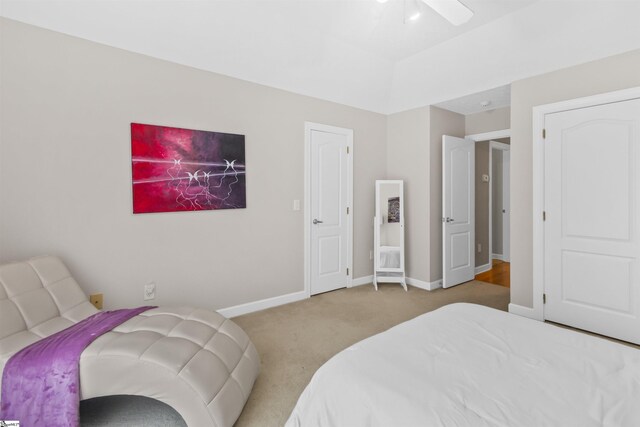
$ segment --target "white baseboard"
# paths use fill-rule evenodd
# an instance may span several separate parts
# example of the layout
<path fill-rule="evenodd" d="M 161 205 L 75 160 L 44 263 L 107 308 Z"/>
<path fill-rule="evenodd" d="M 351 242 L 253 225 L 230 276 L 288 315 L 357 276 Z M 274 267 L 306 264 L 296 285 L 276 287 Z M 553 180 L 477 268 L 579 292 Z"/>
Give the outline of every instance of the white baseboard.
<path fill-rule="evenodd" d="M 475 273 L 476 275 L 490 270 L 492 269 L 492 264 L 490 263 L 488 263 L 483 265 L 475 267 Z"/>
<path fill-rule="evenodd" d="M 234 306 L 217 310 L 218 313 L 228 318 L 231 318 L 258 311 L 309 298 L 304 290 L 292 293 Z M 429 291 L 437 289 L 442 287 L 442 280 L 438 280 L 433 282 L 427 282 L 407 277 L 406 280 L 407 284 L 415 287 Z M 373 283 L 373 275 L 357 278 L 352 280 L 351 287 L 359 286 Z"/>
<path fill-rule="evenodd" d="M 415 287 L 426 290 L 430 291 L 442 287 L 442 281 L 438 280 L 433 282 L 427 282 L 411 278 L 406 276 L 406 283 Z M 373 275 L 368 276 L 364 276 L 356 279 L 353 279 L 351 287 L 363 285 L 372 284 L 373 282 Z M 383 279 L 380 283 L 386 283 Z"/>
<path fill-rule="evenodd" d="M 217 310 L 218 313 L 228 318 L 231 318 L 246 314 L 289 303 L 302 300 L 308 298 L 306 291 L 300 291 L 292 293 L 265 299 Z"/>
<path fill-rule="evenodd" d="M 353 279 L 350 287 L 354 287 L 373 283 L 373 275 L 368 275 L 370 276 L 365 276 L 354 279 Z"/>
<path fill-rule="evenodd" d="M 442 279 L 431 282 L 422 281 L 420 280 L 407 277 L 406 280 L 407 284 L 424 290 L 431 291 L 442 287 Z"/>
<path fill-rule="evenodd" d="M 508 306 L 509 313 L 529 318 L 536 320 L 540 320 L 536 315 L 534 309 L 532 308 L 510 303 Z"/>
<path fill-rule="evenodd" d="M 504 260 L 504 258 L 503 254 L 493 254 L 491 255 L 492 259 L 493 259 L 502 260 L 500 261 Z"/>

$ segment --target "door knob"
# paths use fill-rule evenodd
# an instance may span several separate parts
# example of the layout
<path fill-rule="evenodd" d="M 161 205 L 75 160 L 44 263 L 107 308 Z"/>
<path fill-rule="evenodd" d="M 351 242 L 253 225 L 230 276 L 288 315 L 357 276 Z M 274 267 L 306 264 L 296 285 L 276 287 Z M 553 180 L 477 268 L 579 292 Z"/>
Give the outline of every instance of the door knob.
<path fill-rule="evenodd" d="M 313 222 L 314 225 L 317 224 L 323 223 L 324 222 L 316 219 L 314 219 Z"/>
<path fill-rule="evenodd" d="M 449 222 L 454 222 L 454 219 L 452 218 L 447 217 L 446 221 Z"/>

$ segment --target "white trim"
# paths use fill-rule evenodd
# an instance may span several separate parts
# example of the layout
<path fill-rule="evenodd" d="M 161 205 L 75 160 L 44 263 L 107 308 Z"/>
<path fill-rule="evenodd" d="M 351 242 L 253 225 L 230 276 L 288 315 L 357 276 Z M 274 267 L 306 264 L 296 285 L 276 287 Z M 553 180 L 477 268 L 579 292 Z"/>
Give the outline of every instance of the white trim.
<path fill-rule="evenodd" d="M 502 247 L 503 261 L 510 262 L 510 252 L 511 245 L 510 241 L 511 231 L 511 191 L 511 155 L 510 150 L 504 150 L 502 154 L 502 165 L 501 169 L 502 177 L 502 192 L 501 190 L 503 208 L 506 206 L 506 210 L 503 209 L 502 223 Z"/>
<path fill-rule="evenodd" d="M 544 285 L 544 226 L 542 215 L 544 208 L 544 141 L 542 134 L 545 124 L 545 115 L 576 109 L 640 98 L 640 86 L 627 89 L 574 99 L 533 107 L 532 115 L 533 135 L 533 228 L 532 236 L 533 240 L 533 287 L 532 292 L 533 302 L 532 315 L 526 317 L 531 317 L 541 321 L 544 320 L 544 307 L 543 303 Z"/>
<path fill-rule="evenodd" d="M 640 86 L 621 90 L 579 98 L 572 99 L 544 105 L 533 107 L 534 116 L 535 118 L 536 113 L 548 114 L 606 104 L 620 102 L 640 98 Z"/>
<path fill-rule="evenodd" d="M 489 159 L 488 172 L 489 178 L 488 201 L 488 244 L 489 262 L 491 263 L 492 260 L 493 242 L 493 182 L 494 178 L 493 173 L 493 146 L 490 140 L 489 153 Z"/>
<path fill-rule="evenodd" d="M 354 214 L 353 191 L 353 159 L 354 155 L 353 138 L 353 130 L 344 128 L 310 122 L 305 122 L 304 155 L 304 291 L 307 297 L 311 296 L 310 282 L 311 278 L 310 258 L 311 254 L 310 247 L 311 249 L 311 203 L 310 199 L 311 195 L 311 181 L 310 177 L 311 173 L 311 160 L 310 139 L 311 131 L 316 130 L 346 135 L 348 139 L 347 144 L 349 150 L 349 154 L 347 158 L 348 166 L 348 183 L 347 183 L 349 212 L 347 224 L 349 228 L 348 233 L 349 238 L 347 254 L 347 262 L 350 273 L 347 277 L 346 287 L 352 287 L 353 261 L 353 220 Z"/>
<path fill-rule="evenodd" d="M 490 142 L 489 159 L 489 185 L 490 183 L 489 192 L 489 210 L 488 214 L 489 230 L 489 249 L 490 259 L 496 259 L 503 260 L 502 254 L 498 259 L 497 254 L 492 254 L 493 248 L 493 178 L 494 180 L 493 171 L 493 150 L 510 151 L 510 145 L 491 140 Z M 504 181 L 504 174 L 503 176 L 503 183 Z M 503 245 L 504 247 L 504 240 Z"/>
<path fill-rule="evenodd" d="M 465 139 L 470 139 L 476 142 L 485 141 L 496 139 L 511 137 L 511 129 L 504 129 L 490 132 L 475 134 L 466 136 Z"/>
<path fill-rule="evenodd" d="M 504 260 L 504 255 L 502 254 L 497 254 L 493 253 L 495 254 L 491 254 L 491 259 L 494 259 L 502 261 Z"/>
<path fill-rule="evenodd" d="M 309 298 L 305 290 L 292 293 L 283 295 L 247 303 L 234 306 L 217 310 L 218 313 L 228 318 L 231 318 L 250 313 L 290 303 Z"/>
<path fill-rule="evenodd" d="M 424 290 L 431 291 L 442 287 L 442 279 L 437 280 L 432 282 L 427 282 L 407 277 L 406 282 L 407 284 Z"/>
<path fill-rule="evenodd" d="M 535 309 L 515 304 L 511 303 L 508 306 L 508 311 L 512 314 L 530 318 L 536 320 L 541 320 L 536 317 Z"/>
<path fill-rule="evenodd" d="M 541 321 L 544 321 L 543 305 L 544 283 L 544 238 L 542 235 L 544 228 L 542 214 L 544 206 L 544 140 L 542 137 L 542 131 L 544 128 L 544 113 L 540 107 L 533 107 L 533 137 L 532 141 L 533 145 L 532 150 L 533 158 L 532 187 L 532 203 L 533 213 L 532 236 L 533 240 L 532 245 L 532 292 L 533 304 L 532 310 L 533 316 L 528 316 Z"/>
<path fill-rule="evenodd" d="M 311 220 L 310 205 L 310 188 L 311 184 L 310 173 L 310 164 L 311 160 L 310 147 L 310 140 L 311 123 L 305 122 L 304 153 L 304 200 L 303 211 L 304 231 L 303 242 L 304 246 L 303 250 L 304 256 L 303 267 L 304 275 L 303 279 L 304 287 L 304 291 L 307 297 L 310 297 L 310 276 L 311 272 L 310 267 L 310 247 L 311 241 L 310 234 L 311 230 L 310 225 Z"/>
<path fill-rule="evenodd" d="M 497 142 L 499 141 L 490 140 L 490 147 L 493 149 L 501 150 L 505 151 L 509 151 L 510 149 L 510 145 L 505 143 Z"/>
<path fill-rule="evenodd" d="M 490 261 L 489 263 L 475 267 L 475 275 L 488 271 L 492 269 L 492 264 Z"/>
<path fill-rule="evenodd" d="M 492 149 L 499 149 L 508 150 L 510 149 L 510 145 L 491 140 L 511 137 L 511 129 L 503 129 L 500 130 L 476 134 L 466 136 L 465 138 L 473 140 L 475 142 L 490 141 L 489 160 L 489 169 L 488 173 L 489 177 L 489 204 L 488 208 L 489 210 L 488 214 L 489 222 L 489 239 L 488 252 L 490 256 L 490 262 L 493 247 L 492 240 L 493 242 L 492 229 L 492 187 L 493 183 L 492 164 Z M 474 238 L 474 250 L 477 246 L 477 242 Z M 488 264 L 491 270 L 491 262 Z M 479 274 L 476 270 L 475 274 Z"/>
<path fill-rule="evenodd" d="M 369 275 L 367 276 L 363 276 L 352 280 L 351 285 L 350 287 L 354 287 L 363 285 L 372 284 L 373 284 L 373 275 Z"/>

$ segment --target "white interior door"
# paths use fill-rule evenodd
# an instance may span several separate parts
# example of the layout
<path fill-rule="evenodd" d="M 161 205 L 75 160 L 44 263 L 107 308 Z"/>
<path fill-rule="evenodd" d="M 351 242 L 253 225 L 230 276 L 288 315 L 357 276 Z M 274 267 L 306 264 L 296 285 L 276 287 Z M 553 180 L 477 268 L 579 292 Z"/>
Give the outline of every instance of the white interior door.
<path fill-rule="evenodd" d="M 506 262 L 510 262 L 510 150 L 505 150 L 502 152 L 503 156 L 503 192 L 502 197 L 503 203 L 503 207 L 502 211 L 503 219 L 502 223 L 503 227 L 503 260 Z"/>
<path fill-rule="evenodd" d="M 352 144 L 352 130 L 313 124 L 308 135 L 310 146 L 310 227 L 311 241 L 310 256 L 310 291 L 311 295 L 346 287 L 349 282 L 350 272 L 351 228 L 349 220 L 351 195 L 351 170 L 349 158 Z"/>
<path fill-rule="evenodd" d="M 639 313 L 640 277 L 639 272 L 640 236 L 638 203 L 640 199 L 640 99 L 626 101 L 549 114 L 545 116 L 546 137 L 544 147 L 545 177 L 544 194 L 546 219 L 544 223 L 544 285 L 546 300 L 544 315 L 546 319 L 640 344 L 640 318 Z"/>
<path fill-rule="evenodd" d="M 443 287 L 447 288 L 474 279 L 474 274 L 475 218 L 475 141 L 444 135 L 443 141 Z"/>

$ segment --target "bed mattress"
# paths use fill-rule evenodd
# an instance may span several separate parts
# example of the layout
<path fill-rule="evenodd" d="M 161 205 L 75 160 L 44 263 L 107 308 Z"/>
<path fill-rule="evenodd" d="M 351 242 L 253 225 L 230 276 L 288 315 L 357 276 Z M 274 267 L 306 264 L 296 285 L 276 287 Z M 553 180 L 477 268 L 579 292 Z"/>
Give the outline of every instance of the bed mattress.
<path fill-rule="evenodd" d="M 640 426 L 640 350 L 617 343 L 481 306 L 469 304 L 452 304 L 399 325 L 385 332 L 362 341 L 336 355 L 318 370 L 301 396 L 286 426 L 579 426 Z"/>

